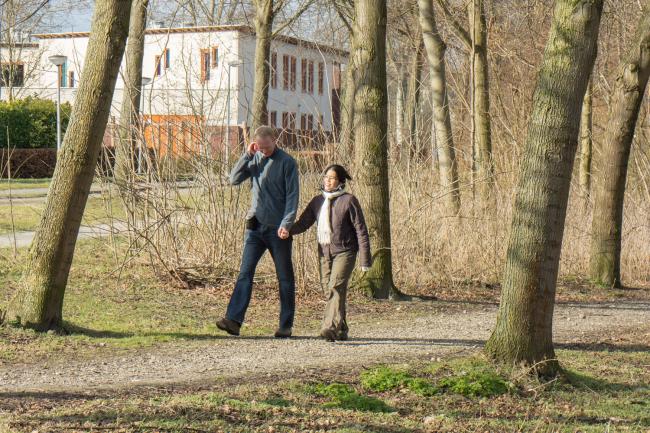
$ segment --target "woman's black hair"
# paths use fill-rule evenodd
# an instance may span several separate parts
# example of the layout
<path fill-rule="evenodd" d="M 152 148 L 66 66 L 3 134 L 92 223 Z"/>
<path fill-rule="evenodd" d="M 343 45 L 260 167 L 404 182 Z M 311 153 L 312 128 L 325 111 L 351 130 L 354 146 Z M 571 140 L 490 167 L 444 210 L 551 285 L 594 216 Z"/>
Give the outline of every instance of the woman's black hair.
<path fill-rule="evenodd" d="M 352 178 L 345 168 L 338 164 L 331 164 L 323 171 L 323 175 L 324 175 L 331 170 L 335 172 L 337 176 L 338 180 L 341 185 L 345 185 L 347 180 L 352 180 Z"/>

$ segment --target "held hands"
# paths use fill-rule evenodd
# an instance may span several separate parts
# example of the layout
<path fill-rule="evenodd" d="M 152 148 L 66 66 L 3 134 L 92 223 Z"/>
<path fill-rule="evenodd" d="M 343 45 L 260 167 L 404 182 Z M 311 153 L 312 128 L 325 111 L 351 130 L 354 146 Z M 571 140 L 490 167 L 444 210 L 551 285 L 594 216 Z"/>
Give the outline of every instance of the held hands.
<path fill-rule="evenodd" d="M 290 235 L 288 230 L 286 228 L 282 227 L 281 226 L 278 230 L 278 234 L 277 232 L 279 238 L 284 240 L 289 238 Z"/>
<path fill-rule="evenodd" d="M 254 156 L 255 154 L 259 149 L 259 147 L 257 143 L 253 141 L 248 145 L 247 152 L 250 156 Z"/>

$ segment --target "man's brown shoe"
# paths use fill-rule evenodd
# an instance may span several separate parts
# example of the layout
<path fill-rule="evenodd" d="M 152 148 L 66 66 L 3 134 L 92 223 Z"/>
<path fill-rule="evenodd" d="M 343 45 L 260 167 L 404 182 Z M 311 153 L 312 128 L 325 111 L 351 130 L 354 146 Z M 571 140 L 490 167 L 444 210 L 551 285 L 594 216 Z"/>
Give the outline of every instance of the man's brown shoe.
<path fill-rule="evenodd" d="M 329 342 L 334 342 L 336 339 L 336 333 L 332 330 L 330 329 L 326 329 L 321 331 L 320 336 L 324 339 Z"/>
<path fill-rule="evenodd" d="M 278 328 L 275 333 L 274 336 L 276 338 L 290 338 L 292 335 L 292 328 Z"/>
<path fill-rule="evenodd" d="M 216 322 L 216 325 L 219 329 L 224 331 L 231 335 L 238 336 L 240 333 L 240 329 L 241 325 L 235 321 L 225 318 L 223 318 Z"/>
<path fill-rule="evenodd" d="M 340 341 L 347 341 L 348 339 L 348 333 L 346 332 L 339 332 L 337 335 L 336 339 Z"/>

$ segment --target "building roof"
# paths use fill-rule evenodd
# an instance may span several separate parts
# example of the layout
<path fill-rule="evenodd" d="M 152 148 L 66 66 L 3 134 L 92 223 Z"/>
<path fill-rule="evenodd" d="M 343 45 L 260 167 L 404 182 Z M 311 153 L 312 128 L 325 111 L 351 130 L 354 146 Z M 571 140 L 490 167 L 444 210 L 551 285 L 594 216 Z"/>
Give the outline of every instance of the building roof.
<path fill-rule="evenodd" d="M 235 31 L 251 35 L 255 35 L 254 27 L 245 25 L 213 25 L 210 26 L 176 27 L 170 28 L 148 28 L 144 31 L 146 35 L 161 35 L 181 33 L 203 33 L 216 32 Z M 348 51 L 337 48 L 331 46 L 284 35 L 277 35 L 275 40 L 298 46 L 305 47 L 345 57 L 349 55 Z M 89 37 L 90 32 L 68 32 L 66 33 L 57 33 L 35 34 L 31 36 L 41 39 L 50 39 L 73 38 Z"/>

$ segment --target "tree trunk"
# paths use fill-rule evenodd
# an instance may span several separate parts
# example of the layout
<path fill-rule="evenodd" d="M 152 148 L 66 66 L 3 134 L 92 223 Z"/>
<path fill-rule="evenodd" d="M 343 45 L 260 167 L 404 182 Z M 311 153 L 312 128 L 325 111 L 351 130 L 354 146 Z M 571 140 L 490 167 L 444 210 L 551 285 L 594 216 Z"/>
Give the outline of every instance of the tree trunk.
<path fill-rule="evenodd" d="M 439 34 L 435 21 L 435 17 L 431 0 L 418 0 L 420 25 L 422 29 L 424 42 L 429 63 L 430 83 L 433 107 L 433 119 L 441 185 L 448 192 L 445 196 L 447 208 L 452 214 L 457 215 L 460 210 L 460 199 L 458 173 L 452 131 L 447 88 L 445 63 L 444 59 L 446 46 Z"/>
<path fill-rule="evenodd" d="M 502 292 L 496 327 L 486 345 L 485 351 L 498 362 L 510 365 L 523 363 L 535 367 L 536 371 L 544 375 L 556 374 L 558 367 L 552 340 L 552 324 L 555 294 L 571 175 L 577 147 L 581 105 L 595 58 L 603 0 L 557 0 L 550 32 L 538 78 L 519 177 L 505 268 L 502 281 Z"/>
<path fill-rule="evenodd" d="M 149 0 L 133 0 L 130 20 L 129 33 L 127 41 L 124 80 L 124 91 L 122 97 L 122 103 L 120 121 L 119 137 L 117 141 L 114 174 L 116 182 L 121 190 L 133 181 L 133 172 L 134 153 L 138 137 L 140 104 L 142 87 L 142 76 L 145 34 L 147 11 Z"/>
<path fill-rule="evenodd" d="M 475 187 L 483 206 L 487 206 L 491 199 L 494 180 L 494 167 L 492 155 L 489 83 L 487 53 L 487 38 L 486 19 L 484 11 L 483 0 L 472 0 L 469 7 L 470 25 L 470 32 L 472 43 L 472 88 L 473 140 L 473 166 Z"/>
<path fill-rule="evenodd" d="M 394 294 L 394 288 L 392 272 L 389 194 L 387 126 L 386 39 L 386 0 L 356 0 L 351 57 L 354 62 L 353 84 L 355 92 L 354 103 L 354 120 L 353 129 L 356 173 L 356 182 L 360 190 L 370 234 L 373 241 L 373 263 L 371 269 L 362 276 L 360 286 L 372 294 L 375 298 L 386 299 Z"/>
<path fill-rule="evenodd" d="M 584 98 L 582 108 L 580 132 L 580 161 L 579 182 L 581 190 L 587 200 L 589 198 L 591 186 L 592 149 L 593 144 L 592 139 L 592 82 L 590 79 Z"/>
<path fill-rule="evenodd" d="M 590 266 L 591 277 L 594 282 L 611 287 L 621 287 L 620 263 L 624 197 L 629 156 L 640 107 L 650 73 L 650 9 L 646 3 L 632 45 L 622 61 L 610 100 L 610 111 L 602 153 L 601 172 L 594 185 L 595 206 L 593 215 Z"/>
<path fill-rule="evenodd" d="M 421 53 L 423 49 L 421 40 L 412 54 L 408 80 L 408 91 L 406 101 L 405 117 L 406 121 L 406 130 L 408 134 L 408 148 L 403 150 L 404 155 L 410 161 L 419 157 L 419 150 L 417 130 L 417 115 L 420 96 L 420 88 L 422 65 Z"/>
<path fill-rule="evenodd" d="M 11 301 L 6 317 L 8 321 L 39 330 L 61 327 L 64 295 L 79 229 L 96 166 L 108 118 L 116 80 L 125 47 L 129 25 L 131 2 L 120 0 L 104 0 L 96 2 L 87 52 L 93 54 L 86 57 L 78 92 L 59 158 L 57 163 L 40 223 L 30 249 L 26 270 L 16 297 Z"/>
<path fill-rule="evenodd" d="M 255 61 L 255 72 L 252 117 L 252 132 L 258 127 L 268 123 L 267 113 L 267 109 L 270 79 L 270 67 L 269 63 L 271 48 L 273 20 L 274 19 L 273 6 L 273 0 L 255 0 L 256 10 L 255 20 L 256 38 Z"/>
<path fill-rule="evenodd" d="M 395 112 L 396 119 L 395 126 L 396 131 L 395 146 L 392 155 L 399 157 L 402 150 L 405 146 L 404 137 L 404 122 L 405 116 L 404 112 L 405 102 L 405 96 L 408 92 L 407 81 L 404 72 L 404 66 L 399 67 L 396 93 Z"/>

